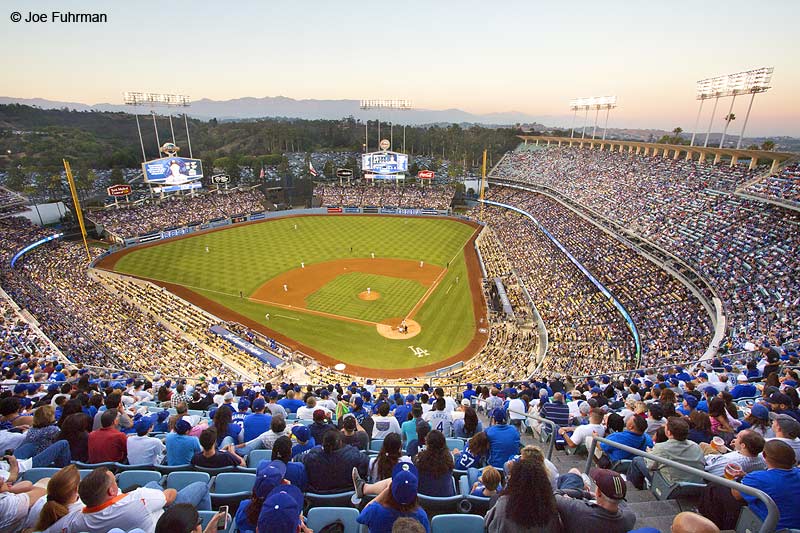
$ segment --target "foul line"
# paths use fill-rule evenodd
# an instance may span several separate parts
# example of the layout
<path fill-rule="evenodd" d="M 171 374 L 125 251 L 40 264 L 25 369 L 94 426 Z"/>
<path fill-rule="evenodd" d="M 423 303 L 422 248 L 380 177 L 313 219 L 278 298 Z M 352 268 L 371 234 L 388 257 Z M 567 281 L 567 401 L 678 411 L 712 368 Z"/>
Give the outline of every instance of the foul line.
<path fill-rule="evenodd" d="M 284 315 L 276 314 L 273 316 L 280 317 L 292 320 L 298 321 L 301 319 L 294 317 L 286 316 Z"/>
<path fill-rule="evenodd" d="M 446 266 L 421 298 L 404 318 L 405 320 L 412 319 L 435 290 L 449 269 L 449 266 Z M 475 229 L 471 235 L 466 240 L 450 260 L 446 264 L 448 265 L 453 262 L 473 238 L 482 228 L 479 227 Z"/>
<path fill-rule="evenodd" d="M 249 297 L 245 297 L 249 301 L 265 304 L 296 312 L 310 314 L 338 320 L 356 323 L 376 327 L 381 324 L 375 322 L 319 311 L 304 308 L 294 307 L 293 306 Z M 158 279 L 141 276 L 116 273 L 125 276 L 130 276 L 136 278 L 158 283 L 164 283 L 172 285 L 179 285 L 185 288 L 200 291 L 205 291 L 235 298 L 239 298 L 239 295 L 221 291 Z"/>

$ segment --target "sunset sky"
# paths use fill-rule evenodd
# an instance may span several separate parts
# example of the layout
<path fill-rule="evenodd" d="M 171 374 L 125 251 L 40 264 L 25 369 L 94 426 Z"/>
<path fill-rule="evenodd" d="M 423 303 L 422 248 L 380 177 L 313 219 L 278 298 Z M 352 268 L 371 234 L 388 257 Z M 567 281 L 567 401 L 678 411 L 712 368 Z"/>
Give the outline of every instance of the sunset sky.
<path fill-rule="evenodd" d="M 569 99 L 580 96 L 617 95 L 620 103 L 608 126 L 691 130 L 696 116 L 695 82 L 702 78 L 765 66 L 775 66 L 771 91 L 756 97 L 747 134 L 752 135 L 800 135 L 800 64 L 797 35 L 800 24 L 800 0 L 701 2 L 684 0 L 639 2 L 635 1 L 426 1 L 382 2 L 309 0 L 276 2 L 267 0 L 138 2 L 6 0 L 0 13 L 0 45 L 3 51 L 0 96 L 94 103 L 121 103 L 123 91 L 173 92 L 217 100 L 280 95 L 300 99 L 408 98 L 416 107 L 434 109 L 458 108 L 475 113 L 518 111 L 538 116 L 545 124 L 570 125 Z M 12 11 L 49 13 L 54 10 L 107 13 L 106 24 L 14 23 L 9 18 Z M 733 111 L 743 120 L 749 97 L 739 97 Z M 706 105 L 699 129 L 704 130 L 712 106 Z M 718 107 L 716 123 L 726 114 L 729 100 Z M 731 127 L 738 133 L 739 120 Z"/>

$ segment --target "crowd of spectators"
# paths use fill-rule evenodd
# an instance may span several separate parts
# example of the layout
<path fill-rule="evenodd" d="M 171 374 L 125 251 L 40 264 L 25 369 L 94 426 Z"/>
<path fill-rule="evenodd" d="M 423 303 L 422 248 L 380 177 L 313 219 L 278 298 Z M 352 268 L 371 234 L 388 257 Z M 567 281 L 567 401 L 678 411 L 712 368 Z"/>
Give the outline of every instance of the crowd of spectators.
<path fill-rule="evenodd" d="M 216 219 L 255 212 L 264 211 L 264 197 L 258 188 L 244 190 L 236 189 L 228 191 L 222 190 L 193 195 L 173 195 L 161 200 L 147 200 L 135 205 L 108 208 L 90 213 L 88 217 L 104 227 L 109 232 L 119 237 L 125 238 L 172 227 L 177 227 L 192 223 L 198 223 Z"/>
<path fill-rule="evenodd" d="M 25 210 L 28 200 L 19 194 L 4 187 L 0 186 L 0 216 L 8 216 Z"/>
<path fill-rule="evenodd" d="M 451 206 L 456 189 L 451 185 L 401 186 L 390 184 L 356 184 L 342 185 L 327 183 L 320 183 L 315 186 L 314 195 L 320 198 L 322 206 L 346 206 L 363 207 L 367 206 L 380 207 L 424 208 L 435 209 L 447 209 Z"/>
<path fill-rule="evenodd" d="M 795 205 L 800 205 L 800 164 L 795 163 L 787 166 L 780 173 L 766 176 L 754 182 L 747 185 L 743 190 L 743 192 L 772 199 L 776 199 L 789 202 Z"/>
<path fill-rule="evenodd" d="M 642 489 L 658 474 L 668 481 L 702 481 L 698 476 L 638 458 L 623 450 L 601 443 L 589 481 L 578 470 L 562 471 L 535 446 L 523 446 L 522 434 L 529 425 L 524 413 L 533 413 L 554 423 L 562 444 L 585 455 L 595 435 L 719 476 L 724 474 L 773 497 L 780 513 L 778 528 L 797 528 L 800 518 L 794 497 L 799 489 L 800 429 L 798 355 L 793 347 L 764 347 L 754 355 L 710 360 L 700 364 L 577 379 L 557 373 L 482 387 L 462 386 L 451 394 L 429 386 L 394 393 L 371 382 L 306 386 L 284 382 L 249 384 L 221 379 L 173 380 L 160 376 L 66 366 L 28 352 L 5 353 L 0 361 L 5 380 L 0 386 L 0 443 L 11 453 L 0 460 L 0 529 L 14 531 L 29 527 L 40 531 L 105 532 L 111 526 L 155 532 L 168 531 L 192 505 L 192 525 L 200 523 L 196 511 L 219 511 L 223 472 L 255 472 L 247 492 L 227 495 L 230 517 L 217 513 L 212 522 L 235 519 L 237 529 L 294 533 L 304 526 L 300 503 L 305 493 L 354 492 L 352 503 L 362 505 L 357 520 L 373 531 L 388 531 L 401 517 L 429 528 L 429 515 L 416 496 L 483 498 L 486 530 L 498 532 L 538 527 L 548 531 L 579 532 L 590 522 L 610 532 L 628 532 L 636 525 L 636 514 L 624 501 L 632 487 Z M 695 524 L 714 524 L 728 530 L 744 505 L 763 520 L 767 510 L 757 499 L 709 483 L 697 507 L 704 516 L 681 517 Z M 218 478 L 173 486 L 169 477 L 132 486 L 125 476 L 114 477 L 112 471 L 215 470 Z M 42 467 L 55 467 L 44 479 L 27 480 Z M 269 450 L 270 458 L 251 461 L 257 450 Z M 457 476 L 466 474 L 468 483 L 457 489 Z M 148 512 L 131 511 L 144 500 Z M 627 480 L 616 472 L 627 468 Z"/>
<path fill-rule="evenodd" d="M 763 340 L 779 343 L 797 336 L 800 296 L 796 265 L 800 263 L 800 233 L 796 230 L 800 217 L 797 212 L 760 201 L 738 197 L 729 191 L 753 178 L 759 170 L 751 171 L 741 166 L 718 165 L 635 154 L 567 147 L 531 148 L 509 153 L 493 171 L 493 177 L 510 179 L 546 187 L 572 199 L 671 252 L 696 269 L 719 292 L 729 318 L 728 341 L 733 349 L 740 350 L 748 340 L 759 343 Z"/>
<path fill-rule="evenodd" d="M 548 331 L 547 369 L 578 374 L 629 368 L 636 363 L 634 340 L 622 317 L 608 300 L 529 219 L 515 212 L 500 208 L 486 206 L 483 213 L 484 219 L 492 221 L 490 225 L 505 251 L 507 257 L 528 289 Z M 474 208 L 468 215 L 475 217 L 481 216 L 479 208 Z"/>
<path fill-rule="evenodd" d="M 710 317 L 696 297 L 682 284 L 665 271 L 624 244 L 585 220 L 559 203 L 543 195 L 504 187 L 495 187 L 490 192 L 489 199 L 525 210 L 530 213 L 585 267 L 617 298 L 629 313 L 638 330 L 642 346 L 642 364 L 668 363 L 697 358 L 706 350 L 712 337 Z"/>

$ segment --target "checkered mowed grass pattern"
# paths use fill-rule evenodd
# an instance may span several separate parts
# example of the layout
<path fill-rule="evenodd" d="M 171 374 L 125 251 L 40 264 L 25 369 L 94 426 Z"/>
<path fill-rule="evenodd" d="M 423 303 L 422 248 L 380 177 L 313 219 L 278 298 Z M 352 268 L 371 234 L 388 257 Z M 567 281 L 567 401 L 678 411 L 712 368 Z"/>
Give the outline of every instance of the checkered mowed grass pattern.
<path fill-rule="evenodd" d="M 418 282 L 409 280 L 385 276 L 360 273 L 348 273 L 339 276 L 306 298 L 307 306 L 311 309 L 374 322 L 396 317 L 404 317 L 422 297 L 427 289 Z M 368 288 L 380 294 L 379 300 L 366 301 L 359 298 L 358 294 Z"/>
<path fill-rule="evenodd" d="M 120 259 L 116 266 L 117 271 L 184 285 L 192 290 L 274 330 L 345 363 L 372 368 L 390 369 L 413 368 L 443 360 L 463 349 L 471 340 L 476 328 L 462 249 L 474 229 L 455 220 L 390 217 L 332 216 L 310 216 L 282 219 L 241 226 L 136 250 Z M 422 332 L 410 342 L 382 338 L 373 326 L 250 301 L 246 297 L 268 280 L 284 272 L 299 268 L 301 260 L 309 264 L 347 258 L 368 258 L 373 251 L 376 256 L 427 262 L 444 267 L 451 262 L 439 285 L 414 318 L 422 325 Z M 408 348 L 409 343 L 428 350 L 430 355 L 420 359 Z M 328 283 L 338 292 L 338 283 L 350 283 L 347 278 Z M 334 311 L 332 303 L 322 303 L 331 306 L 330 312 L 342 316 L 342 306 Z M 355 298 L 361 287 L 353 287 L 351 296 Z M 412 307 L 419 299 L 408 295 Z M 382 299 L 370 302 L 358 302 L 371 305 L 381 303 Z M 405 315 L 391 311 L 390 317 Z M 245 297 L 239 299 L 239 290 Z"/>

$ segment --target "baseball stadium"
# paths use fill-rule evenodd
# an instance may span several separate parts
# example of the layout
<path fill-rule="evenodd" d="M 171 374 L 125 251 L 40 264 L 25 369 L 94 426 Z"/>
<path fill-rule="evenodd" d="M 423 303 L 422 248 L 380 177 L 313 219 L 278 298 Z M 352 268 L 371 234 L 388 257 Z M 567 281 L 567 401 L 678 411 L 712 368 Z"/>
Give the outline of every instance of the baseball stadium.
<path fill-rule="evenodd" d="M 769 25 L 754 25 L 746 3 L 734 0 L 724 16 L 698 3 L 696 20 L 644 4 L 623 16 L 610 6 L 542 6 L 519 2 L 481 17 L 449 1 L 393 12 L 376 3 L 367 10 L 288 4 L 275 11 L 243 2 L 235 11 L 200 2 L 169 27 L 169 39 L 186 50 L 167 49 L 145 6 L 83 4 L 106 12 L 11 13 L 3 23 L 9 66 L 0 85 L 0 112 L 0 533 L 587 533 L 788 533 L 800 531 L 800 143 L 795 48 L 798 7 L 786 1 Z M 380 18 L 381 39 L 404 52 L 360 50 L 366 27 Z M 382 92 L 388 87 L 418 99 L 341 98 L 353 91 Z M 73 60 L 103 54 L 103 79 Z M 202 14 L 215 23 L 213 34 L 200 34 Z M 732 37 L 739 27 L 748 27 L 747 47 Z M 420 26 L 418 12 L 447 24 Z M 519 35 L 535 39 L 536 51 L 518 45 Z M 182 94 L 157 92 L 165 78 Z"/>

